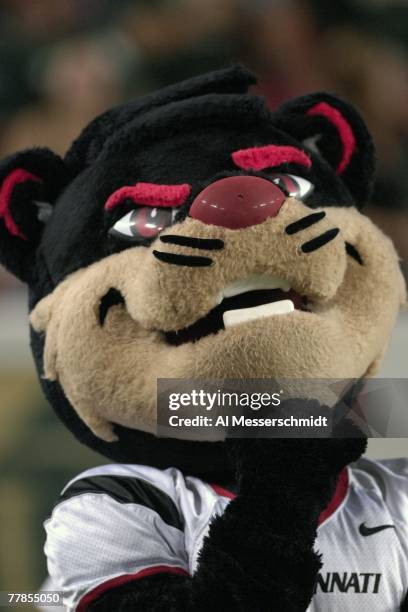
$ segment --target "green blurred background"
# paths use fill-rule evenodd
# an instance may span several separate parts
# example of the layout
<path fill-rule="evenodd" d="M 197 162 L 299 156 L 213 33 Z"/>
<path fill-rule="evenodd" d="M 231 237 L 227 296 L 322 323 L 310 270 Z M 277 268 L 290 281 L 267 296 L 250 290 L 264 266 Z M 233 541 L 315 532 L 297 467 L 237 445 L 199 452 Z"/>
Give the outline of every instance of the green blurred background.
<path fill-rule="evenodd" d="M 0 5 L 0 156 L 31 145 L 45 145 L 62 154 L 88 120 L 112 105 L 192 75 L 240 60 L 254 70 L 260 80 L 256 90 L 265 95 L 272 108 L 288 97 L 315 90 L 330 90 L 354 102 L 364 115 L 378 145 L 379 175 L 372 204 L 366 212 L 396 241 L 405 271 L 408 251 L 408 5 L 390 0 L 341 0 L 334 3 L 320 0 L 39 0 L 1 0 Z M 0 591 L 28 591 L 37 589 L 47 573 L 42 552 L 44 539 L 42 524 L 62 486 L 79 471 L 106 461 L 74 441 L 44 403 L 29 354 L 25 289 L 5 272 L 0 270 Z M 408 377 L 408 318 L 401 314 L 382 372 L 383 377 Z M 370 443 L 371 456 L 408 455 L 408 442 L 401 439 Z"/>

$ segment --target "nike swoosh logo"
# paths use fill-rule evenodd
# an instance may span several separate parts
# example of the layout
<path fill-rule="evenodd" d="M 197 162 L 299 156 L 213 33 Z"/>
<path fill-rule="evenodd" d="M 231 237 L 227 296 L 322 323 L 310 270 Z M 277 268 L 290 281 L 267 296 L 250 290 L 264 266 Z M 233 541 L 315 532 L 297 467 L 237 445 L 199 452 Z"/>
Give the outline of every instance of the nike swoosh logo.
<path fill-rule="evenodd" d="M 392 528 L 395 529 L 395 525 L 381 525 L 374 527 L 367 527 L 364 522 L 360 524 L 359 529 L 360 534 L 365 537 L 369 536 L 382 531 L 388 529 Z"/>

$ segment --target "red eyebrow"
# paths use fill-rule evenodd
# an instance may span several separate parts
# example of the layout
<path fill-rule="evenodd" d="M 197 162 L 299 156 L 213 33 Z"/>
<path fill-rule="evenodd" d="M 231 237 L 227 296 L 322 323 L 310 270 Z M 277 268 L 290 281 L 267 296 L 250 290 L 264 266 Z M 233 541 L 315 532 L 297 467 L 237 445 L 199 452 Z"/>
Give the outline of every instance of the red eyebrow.
<path fill-rule="evenodd" d="M 295 163 L 309 168 L 312 163 L 308 155 L 298 148 L 291 146 L 267 145 L 260 147 L 254 147 L 240 150 L 232 153 L 232 158 L 236 166 L 246 170 L 262 170 L 269 167 L 274 167 L 286 163 Z"/>
<path fill-rule="evenodd" d="M 151 183 L 147 183 L 139 182 L 132 186 L 125 186 L 120 188 L 110 195 L 104 206 L 105 210 L 111 210 L 115 207 L 120 204 L 126 199 L 130 199 L 136 204 L 154 207 L 174 207 L 182 205 L 188 197 L 191 191 L 191 187 L 189 184 L 171 185 L 162 185 Z"/>

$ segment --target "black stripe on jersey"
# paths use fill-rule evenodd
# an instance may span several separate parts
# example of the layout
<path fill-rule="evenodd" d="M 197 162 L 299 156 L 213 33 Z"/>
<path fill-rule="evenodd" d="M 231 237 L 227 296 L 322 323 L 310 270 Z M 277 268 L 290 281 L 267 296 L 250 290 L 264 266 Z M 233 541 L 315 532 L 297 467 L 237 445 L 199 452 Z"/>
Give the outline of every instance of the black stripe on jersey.
<path fill-rule="evenodd" d="M 183 522 L 179 513 L 172 499 L 164 492 L 155 486 L 144 480 L 135 477 L 104 475 L 99 475 L 80 479 L 72 483 L 61 495 L 56 504 L 56 506 L 70 498 L 88 493 L 97 494 L 106 494 L 119 503 L 126 504 L 135 503 L 151 509 L 157 512 L 165 523 L 180 530 L 183 530 Z"/>

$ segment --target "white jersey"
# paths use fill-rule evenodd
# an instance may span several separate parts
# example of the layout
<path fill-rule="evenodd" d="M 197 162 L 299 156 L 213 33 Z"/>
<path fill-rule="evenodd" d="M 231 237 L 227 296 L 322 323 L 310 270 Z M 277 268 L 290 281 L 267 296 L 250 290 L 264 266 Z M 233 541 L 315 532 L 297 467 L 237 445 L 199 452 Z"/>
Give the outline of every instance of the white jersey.
<path fill-rule="evenodd" d="M 222 514 L 234 496 L 231 492 L 193 477 L 186 477 L 176 469 L 160 470 L 146 466 L 113 464 L 86 471 L 68 484 L 45 526 L 47 537 L 45 548 L 50 578 L 47 588 L 61 591 L 65 594 L 64 603 L 69 611 L 84 611 L 89 603 L 111 588 L 157 573 L 193 575 L 197 567 L 199 553 L 213 517 Z M 321 516 L 315 549 L 323 555 L 323 566 L 318 576 L 315 593 L 308 612 L 386 612 L 397 611 L 408 590 L 408 459 L 373 461 L 363 458 L 342 473 L 333 501 Z"/>

